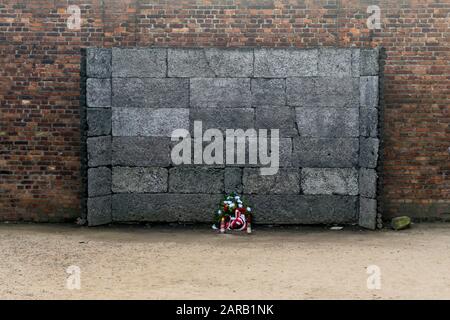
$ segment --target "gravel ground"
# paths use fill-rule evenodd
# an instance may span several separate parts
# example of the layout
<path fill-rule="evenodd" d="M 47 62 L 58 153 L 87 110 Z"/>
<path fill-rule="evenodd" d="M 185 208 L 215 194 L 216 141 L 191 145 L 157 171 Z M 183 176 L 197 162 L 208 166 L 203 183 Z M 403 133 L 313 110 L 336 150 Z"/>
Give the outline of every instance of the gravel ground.
<path fill-rule="evenodd" d="M 0 298 L 5 299 L 257 299 L 407 299 L 450 298 L 450 224 L 415 224 L 412 229 L 396 232 L 387 230 L 372 232 L 349 227 L 339 231 L 332 231 L 323 227 L 257 228 L 253 234 L 218 234 L 206 227 L 169 227 L 117 226 L 97 228 L 78 227 L 74 225 L 0 224 Z M 66 289 L 67 277 L 66 269 L 73 264 L 81 268 L 81 288 L 77 290 Z M 367 289 L 367 268 L 376 264 L 381 270 L 381 289 Z"/>

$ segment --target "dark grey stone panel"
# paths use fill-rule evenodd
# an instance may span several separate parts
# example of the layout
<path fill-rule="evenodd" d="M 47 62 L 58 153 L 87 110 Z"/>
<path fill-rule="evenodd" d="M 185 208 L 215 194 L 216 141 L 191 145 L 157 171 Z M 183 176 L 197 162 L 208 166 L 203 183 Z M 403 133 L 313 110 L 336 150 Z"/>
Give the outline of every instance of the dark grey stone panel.
<path fill-rule="evenodd" d="M 167 49 L 163 48 L 112 48 L 112 77 L 139 77 L 143 78 L 148 77 L 165 77 L 167 67 L 166 63 L 167 57 Z"/>
<path fill-rule="evenodd" d="M 378 159 L 379 144 L 379 140 L 375 138 L 362 138 L 364 137 L 360 138 L 360 156 L 359 163 L 360 167 L 367 168 L 376 168 Z"/>
<path fill-rule="evenodd" d="M 219 168 L 195 167 L 176 167 L 169 170 L 169 192 L 174 193 L 224 193 L 224 170 Z"/>
<path fill-rule="evenodd" d="M 96 197 L 92 198 L 88 198 L 87 203 L 87 218 L 89 226 L 95 226 L 107 224 L 112 222 L 111 207 L 111 195 Z"/>
<path fill-rule="evenodd" d="M 190 107 L 244 107 L 251 106 L 251 100 L 250 79 L 246 78 L 190 78 Z"/>
<path fill-rule="evenodd" d="M 352 75 L 352 49 L 346 48 L 319 48 L 319 53 L 318 72 L 319 76 L 348 76 Z"/>
<path fill-rule="evenodd" d="M 302 168 L 302 190 L 304 194 L 323 194 L 346 195 L 358 195 L 358 170 L 354 168 Z"/>
<path fill-rule="evenodd" d="M 279 78 L 270 79 L 262 78 L 257 78 L 255 79 L 251 79 L 251 83 L 252 103 L 253 106 L 286 106 L 286 80 Z"/>
<path fill-rule="evenodd" d="M 129 193 L 133 192 L 140 193 L 156 193 L 167 192 L 168 186 L 168 169 L 156 167 L 114 167 L 112 173 L 112 191 L 116 193 Z"/>
<path fill-rule="evenodd" d="M 106 79 L 88 78 L 86 84 L 86 103 L 89 108 L 111 108 L 111 79 Z"/>
<path fill-rule="evenodd" d="M 266 129 L 270 130 L 275 129 L 279 129 L 279 137 L 287 137 L 298 136 L 298 132 L 295 125 L 295 112 L 293 108 L 287 107 L 265 106 L 261 106 L 256 108 L 256 119 L 255 128 L 260 129 Z"/>
<path fill-rule="evenodd" d="M 171 164 L 170 151 L 171 153 L 171 143 L 170 138 L 156 137 L 112 137 L 112 165 L 131 166 L 157 166 L 166 167 Z"/>
<path fill-rule="evenodd" d="M 106 167 L 100 167 L 96 168 L 88 168 L 88 193 L 89 197 L 93 197 L 107 195 L 111 194 L 111 170 Z"/>
<path fill-rule="evenodd" d="M 111 136 L 101 136 L 99 137 L 92 137 L 87 139 L 88 166 L 90 167 L 107 166 L 111 164 Z"/>
<path fill-rule="evenodd" d="M 360 168 L 359 175 L 359 183 L 360 195 L 367 198 L 374 198 L 376 197 L 377 189 L 377 179 L 378 177 L 376 171 L 373 169 Z"/>
<path fill-rule="evenodd" d="M 86 72 L 88 77 L 93 78 L 111 78 L 111 61 L 112 57 L 111 49 L 99 48 L 87 48 L 86 59 Z"/>
<path fill-rule="evenodd" d="M 91 109 L 87 109 L 87 126 L 88 124 L 87 135 L 90 136 L 94 136 L 111 135 L 111 109 L 101 108 Z"/>
<path fill-rule="evenodd" d="M 261 175 L 259 168 L 244 168 L 243 177 L 243 192 L 247 194 L 300 194 L 300 170 L 297 168 L 280 168 L 277 174 L 271 175 Z"/>
<path fill-rule="evenodd" d="M 318 73 L 317 64 L 318 66 L 318 50 L 316 49 L 301 50 L 287 49 L 256 49 L 254 53 L 255 54 L 254 69 L 254 76 L 257 77 L 267 78 L 307 76 L 316 76 Z"/>
<path fill-rule="evenodd" d="M 359 197 L 359 225 L 362 227 L 374 230 L 376 228 L 377 206 L 377 200 L 373 199 L 369 199 L 364 197 Z"/>

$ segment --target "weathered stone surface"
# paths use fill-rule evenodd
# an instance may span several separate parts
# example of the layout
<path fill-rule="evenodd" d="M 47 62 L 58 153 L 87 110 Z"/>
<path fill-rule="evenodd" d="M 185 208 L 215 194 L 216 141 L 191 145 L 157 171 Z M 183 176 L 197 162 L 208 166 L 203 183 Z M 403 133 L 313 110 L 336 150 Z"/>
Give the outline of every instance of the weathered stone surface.
<path fill-rule="evenodd" d="M 111 135 L 111 109 L 97 108 L 99 109 L 87 109 L 87 126 L 88 124 L 87 135 L 92 136 Z"/>
<path fill-rule="evenodd" d="M 111 136 L 101 136 L 99 137 L 92 137 L 87 139 L 88 167 L 106 166 L 111 164 Z"/>
<path fill-rule="evenodd" d="M 360 77 L 360 107 L 371 107 L 375 108 L 378 107 L 378 76 L 367 76 L 363 77 Z"/>
<path fill-rule="evenodd" d="M 352 167 L 358 164 L 358 152 L 359 144 L 357 138 L 293 138 L 293 164 L 302 167 L 327 167 L 331 168 L 342 167 Z"/>
<path fill-rule="evenodd" d="M 293 163 L 292 162 L 292 139 L 290 138 L 279 138 L 277 144 L 278 142 L 279 148 L 279 166 L 282 167 L 292 167 Z M 274 138 L 274 142 L 276 141 Z"/>
<path fill-rule="evenodd" d="M 350 76 L 352 73 L 352 49 L 342 48 L 320 48 L 319 51 L 318 74 L 320 76 Z"/>
<path fill-rule="evenodd" d="M 361 70 L 361 76 L 365 76 L 378 75 L 379 71 L 379 50 L 377 49 L 361 49 L 361 67 L 360 72 Z"/>
<path fill-rule="evenodd" d="M 168 77 L 192 77 L 201 78 L 224 77 L 251 77 L 253 73 L 253 51 L 250 49 L 224 49 L 210 48 L 206 49 L 196 48 L 188 49 L 168 49 Z"/>
<path fill-rule="evenodd" d="M 279 129 L 279 137 L 290 137 L 298 135 L 295 125 L 295 113 L 294 108 L 286 107 L 262 106 L 256 108 L 256 115 L 255 128 L 260 129 L 266 129 L 270 130 L 275 129 Z"/>
<path fill-rule="evenodd" d="M 360 110 L 360 123 L 359 121 L 360 129 L 360 135 L 364 137 L 377 137 L 378 135 L 378 110 L 375 108 L 361 107 Z"/>
<path fill-rule="evenodd" d="M 113 88 L 112 103 L 114 107 L 146 107 L 179 108 L 184 108 L 189 106 L 189 79 L 177 79 L 137 78 L 113 78 L 112 83 Z"/>
<path fill-rule="evenodd" d="M 318 56 L 318 50 L 316 49 L 301 50 L 289 49 L 255 49 L 254 53 L 255 57 L 254 66 L 254 76 L 266 78 L 283 77 L 310 76 L 316 76 L 318 72 L 317 68 Z"/>
<path fill-rule="evenodd" d="M 88 193 L 89 197 L 93 197 L 107 195 L 111 194 L 111 170 L 106 167 L 100 167 L 96 168 L 88 168 Z"/>
<path fill-rule="evenodd" d="M 358 48 L 352 48 L 352 76 L 355 77 L 359 77 L 360 75 L 360 56 L 361 50 Z"/>
<path fill-rule="evenodd" d="M 93 108 L 111 108 L 111 79 L 104 79 L 88 78 L 86 84 L 86 88 L 87 92 L 86 101 L 88 107 Z"/>
<path fill-rule="evenodd" d="M 359 226 L 369 229 L 375 230 L 376 226 L 377 206 L 377 201 L 374 199 L 370 199 L 363 197 L 359 197 Z"/>
<path fill-rule="evenodd" d="M 112 76 L 115 77 L 166 77 L 166 70 L 167 50 L 164 48 L 112 48 Z"/>
<path fill-rule="evenodd" d="M 255 223 L 304 224 L 348 223 L 353 223 L 357 221 L 357 196 L 313 195 L 248 195 L 248 203 L 253 206 L 255 212 L 257 212 L 254 218 Z"/>
<path fill-rule="evenodd" d="M 354 168 L 303 168 L 302 171 L 301 186 L 304 194 L 325 194 L 348 195 L 358 195 L 358 170 Z"/>
<path fill-rule="evenodd" d="M 156 137 L 113 137 L 112 142 L 112 165 L 133 166 L 157 166 L 166 167 L 171 164 L 170 152 L 171 150 L 171 143 L 170 138 Z"/>
<path fill-rule="evenodd" d="M 229 194 L 229 193 L 233 192 L 241 194 L 243 189 L 242 182 L 242 168 L 226 167 L 224 173 L 224 179 L 225 193 Z"/>
<path fill-rule="evenodd" d="M 376 171 L 372 169 L 360 168 L 359 175 L 359 187 L 360 195 L 364 197 L 371 198 L 376 198 L 377 190 L 377 179 L 378 177 Z"/>
<path fill-rule="evenodd" d="M 173 131 L 177 129 L 189 129 L 189 109 L 175 108 L 161 108 L 157 109 L 147 108 L 113 108 L 112 119 L 112 132 L 113 136 L 151 136 L 170 137 Z"/>
<path fill-rule="evenodd" d="M 167 192 L 168 186 L 168 170 L 164 168 L 154 167 L 114 167 L 112 174 L 112 191 L 116 193 L 128 193 L 132 192 L 143 193 L 152 193 Z"/>
<path fill-rule="evenodd" d="M 190 78 L 190 103 L 191 107 L 243 107 L 250 106 L 251 102 L 250 79 L 238 78 L 215 78 L 211 79 L 205 78 Z"/>
<path fill-rule="evenodd" d="M 318 106 L 327 107 L 350 107 L 355 108 L 359 107 L 359 79 L 351 77 L 303 77 L 299 78 L 286 78 L 287 94 L 287 104 L 291 106 L 318 107 Z"/>
<path fill-rule="evenodd" d="M 94 226 L 107 224 L 112 222 L 111 207 L 111 195 L 96 197 L 92 198 L 88 198 L 87 203 L 87 218 L 89 226 Z"/>
<path fill-rule="evenodd" d="M 379 147 L 379 140 L 375 138 L 362 138 L 364 137 L 360 138 L 360 154 L 359 163 L 360 167 L 369 168 L 376 168 L 377 164 Z"/>
<path fill-rule="evenodd" d="M 286 94 L 285 90 L 286 84 L 286 79 L 273 79 L 257 78 L 251 80 L 252 105 L 255 106 L 267 105 L 274 106 L 282 106 L 286 105 Z"/>
<path fill-rule="evenodd" d="M 88 77 L 93 78 L 111 78 L 111 49 L 99 48 L 87 48 L 86 57 L 86 72 Z"/>
<path fill-rule="evenodd" d="M 191 134 L 193 134 L 193 129 L 194 121 L 202 121 L 202 128 L 203 132 L 208 129 L 218 129 L 224 132 L 227 129 L 241 129 L 245 130 L 249 128 L 254 128 L 254 108 L 224 108 L 217 112 L 216 109 L 206 108 L 190 109 L 190 122 Z"/>
<path fill-rule="evenodd" d="M 190 194 L 138 194 L 134 193 L 128 194 L 114 194 L 112 197 L 112 212 L 113 220 L 118 222 L 125 221 L 171 222 L 200 222 L 207 223 L 211 222 L 213 212 L 223 197 L 223 194 L 198 194 L 194 195 Z"/>
<path fill-rule="evenodd" d="M 356 108 L 339 108 L 317 107 L 302 107 L 300 108 L 296 108 L 296 117 L 297 125 L 300 136 L 305 137 L 359 137 L 359 110 Z"/>
<path fill-rule="evenodd" d="M 243 192 L 247 194 L 300 194 L 300 173 L 298 168 L 288 168 L 290 169 L 280 168 L 277 174 L 273 175 L 261 175 L 260 169 L 254 168 L 244 168 L 243 177 Z"/>
<path fill-rule="evenodd" d="M 224 170 L 219 168 L 195 167 L 176 167 L 169 170 L 169 192 L 174 193 L 224 193 Z"/>

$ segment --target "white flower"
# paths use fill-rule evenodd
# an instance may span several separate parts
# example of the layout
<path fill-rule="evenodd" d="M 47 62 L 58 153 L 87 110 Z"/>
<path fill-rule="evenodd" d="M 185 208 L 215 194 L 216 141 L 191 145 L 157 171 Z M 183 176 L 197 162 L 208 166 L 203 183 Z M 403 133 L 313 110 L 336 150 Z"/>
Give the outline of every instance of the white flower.
<path fill-rule="evenodd" d="M 246 210 L 247 212 L 251 212 L 251 208 L 249 207 L 247 207 Z"/>
<path fill-rule="evenodd" d="M 230 209 L 231 208 L 235 207 L 235 205 L 232 201 L 229 205 Z"/>
<path fill-rule="evenodd" d="M 244 206 L 241 204 L 239 204 L 238 207 L 241 208 Z"/>
<path fill-rule="evenodd" d="M 217 213 L 219 215 L 223 212 L 220 210 L 218 210 Z"/>

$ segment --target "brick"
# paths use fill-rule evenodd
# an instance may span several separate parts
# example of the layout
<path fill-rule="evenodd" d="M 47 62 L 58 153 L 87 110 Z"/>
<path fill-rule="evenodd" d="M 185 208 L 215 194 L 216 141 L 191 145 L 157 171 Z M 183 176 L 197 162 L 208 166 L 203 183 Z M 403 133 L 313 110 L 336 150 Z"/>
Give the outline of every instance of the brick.
<path fill-rule="evenodd" d="M 370 199 L 363 197 L 359 197 L 359 223 L 358 221 L 359 226 L 369 229 L 373 230 L 376 228 L 377 208 L 377 201 L 374 199 Z"/>
<path fill-rule="evenodd" d="M 279 224 L 317 224 L 340 223 L 353 223 L 357 222 L 357 196 L 319 195 L 248 195 L 248 202 L 254 209 L 255 214 L 254 219 L 255 223 L 262 224 L 276 223 Z"/>
<path fill-rule="evenodd" d="M 359 79 L 350 77 L 305 77 L 301 78 L 288 78 L 286 83 L 287 89 L 287 104 L 291 106 L 314 107 L 340 107 L 357 108 L 359 105 Z"/>
<path fill-rule="evenodd" d="M 88 168 L 88 196 L 93 197 L 107 195 L 111 194 L 111 170 L 106 167 L 100 167 L 96 168 Z"/>
<path fill-rule="evenodd" d="M 244 168 L 243 175 L 243 192 L 247 194 L 300 194 L 300 174 L 299 169 L 295 168 L 283 169 L 285 168 L 280 168 L 277 174 L 273 175 L 261 175 L 260 170 L 256 168 Z"/>
<path fill-rule="evenodd" d="M 150 222 L 194 222 L 211 223 L 213 212 L 223 198 L 223 194 L 198 194 L 194 195 L 188 194 L 139 194 L 133 193 L 127 194 L 114 194 L 112 197 L 112 212 L 113 220 L 117 222 L 128 222 L 132 221 L 141 222 L 145 221 Z"/>
<path fill-rule="evenodd" d="M 87 96 L 86 100 L 87 102 L 87 106 L 91 108 L 111 108 L 111 79 L 104 79 L 88 78 L 86 84 Z"/>
<path fill-rule="evenodd" d="M 293 138 L 293 164 L 301 167 L 328 167 L 332 168 L 339 167 L 352 167 L 358 165 L 358 152 L 359 144 L 357 138 Z"/>
<path fill-rule="evenodd" d="M 355 108 L 340 108 L 318 107 L 302 107 L 300 108 L 296 108 L 296 119 L 298 131 L 300 136 L 305 137 L 359 137 L 359 110 Z"/>
<path fill-rule="evenodd" d="M 361 61 L 360 74 L 362 76 L 373 76 L 378 75 L 379 71 L 379 50 L 377 49 L 361 49 L 360 57 Z"/>
<path fill-rule="evenodd" d="M 379 144 L 379 140 L 375 138 L 362 138 L 364 137 L 360 138 L 360 154 L 359 165 L 364 168 L 376 168 L 378 159 Z"/>
<path fill-rule="evenodd" d="M 361 107 L 359 112 L 360 116 L 360 135 L 364 137 L 377 137 L 378 135 L 378 109 L 375 108 Z"/>
<path fill-rule="evenodd" d="M 90 136 L 94 136 L 111 135 L 111 109 L 97 108 L 99 109 L 87 109 L 87 126 L 88 124 L 87 135 Z"/>
<path fill-rule="evenodd" d="M 332 48 L 319 48 L 318 74 L 320 76 L 348 76 L 352 75 L 352 49 Z"/>
<path fill-rule="evenodd" d="M 377 179 L 378 177 L 376 171 L 372 169 L 360 168 L 359 173 L 359 187 L 360 195 L 367 198 L 376 198 L 377 190 Z"/>
<path fill-rule="evenodd" d="M 88 166 L 90 167 L 107 166 L 111 164 L 111 136 L 101 136 L 99 137 L 92 137 L 87 139 Z"/>
<path fill-rule="evenodd" d="M 239 168 L 228 167 L 224 169 L 224 181 L 225 193 L 229 194 L 230 193 L 234 192 L 240 194 L 241 194 L 243 190 L 242 181 L 242 170 L 243 169 Z"/>
<path fill-rule="evenodd" d="M 276 79 L 256 78 L 251 80 L 252 106 L 282 106 L 286 105 L 286 83 L 285 79 Z"/>
<path fill-rule="evenodd" d="M 167 50 L 163 48 L 112 48 L 112 77 L 155 77 L 160 78 L 166 76 L 166 71 L 167 67 L 166 63 L 167 57 Z"/>
<path fill-rule="evenodd" d="M 147 78 L 114 78 L 112 81 L 113 90 L 112 103 L 114 107 L 146 107 L 181 108 L 185 108 L 189 106 L 189 79 L 169 79 Z"/>
<path fill-rule="evenodd" d="M 111 62 L 112 56 L 111 49 L 97 48 L 87 48 L 86 59 L 86 68 L 87 76 L 91 78 L 111 78 Z"/>
<path fill-rule="evenodd" d="M 169 170 L 169 192 L 174 193 L 224 193 L 224 178 L 223 169 L 216 168 L 194 167 L 176 167 Z"/>
<path fill-rule="evenodd" d="M 161 108 L 157 109 L 143 108 L 113 108 L 112 119 L 112 132 L 113 136 L 149 136 L 170 137 L 175 129 L 189 129 L 189 109 L 173 108 Z"/>
<path fill-rule="evenodd" d="M 111 195 L 96 197 L 92 198 L 88 198 L 87 203 L 87 218 L 89 226 L 95 226 L 107 224 L 112 222 L 111 207 Z"/>
<path fill-rule="evenodd" d="M 303 193 L 316 195 L 323 194 L 346 195 L 358 195 L 358 173 L 357 169 L 351 168 L 302 168 L 301 185 Z"/>
<path fill-rule="evenodd" d="M 167 192 L 168 186 L 168 170 L 164 168 L 152 167 L 114 167 L 112 173 L 112 191 L 115 193 L 129 193 L 133 192 L 140 193 L 156 193 Z"/>
<path fill-rule="evenodd" d="M 365 77 L 360 77 L 360 105 L 363 107 L 371 107 L 375 108 L 378 107 L 378 76 L 369 76 Z"/>
<path fill-rule="evenodd" d="M 200 78 L 190 78 L 190 103 L 191 107 L 242 107 L 251 106 L 251 100 L 250 81 L 249 79 L 235 78 L 216 78 L 212 79 Z"/>
<path fill-rule="evenodd" d="M 298 135 L 295 125 L 295 114 L 294 109 L 290 108 L 282 107 L 266 106 L 256 107 L 255 128 L 260 129 L 266 129 L 270 130 L 275 129 L 279 129 L 280 137 L 290 137 Z"/>
<path fill-rule="evenodd" d="M 245 130 L 250 128 L 254 128 L 254 108 L 224 108 L 217 112 L 213 109 L 209 108 L 197 108 L 190 110 L 190 122 L 191 134 L 193 134 L 194 121 L 201 121 L 203 130 L 204 131 L 208 129 L 218 129 L 224 132 L 227 129 L 241 129 Z"/>
<path fill-rule="evenodd" d="M 168 49 L 168 77 L 195 77 L 199 78 L 226 77 L 251 77 L 253 73 L 253 50 L 249 49 L 228 49 L 210 48 L 206 49 L 196 48 L 190 49 Z"/>
<path fill-rule="evenodd" d="M 317 68 L 318 56 L 318 50 L 316 49 L 301 50 L 289 49 L 255 49 L 254 74 L 255 77 L 269 78 L 284 77 L 316 76 L 318 72 Z"/>
<path fill-rule="evenodd" d="M 171 145 L 170 138 L 154 137 L 112 137 L 112 165 L 131 166 L 156 166 L 167 167 L 171 164 L 170 153 L 171 149 L 170 148 Z"/>

